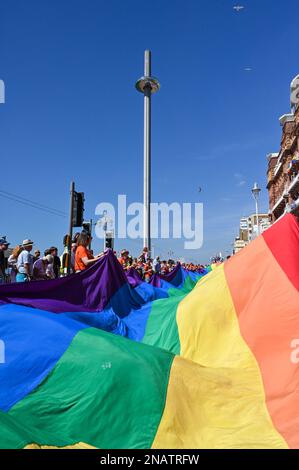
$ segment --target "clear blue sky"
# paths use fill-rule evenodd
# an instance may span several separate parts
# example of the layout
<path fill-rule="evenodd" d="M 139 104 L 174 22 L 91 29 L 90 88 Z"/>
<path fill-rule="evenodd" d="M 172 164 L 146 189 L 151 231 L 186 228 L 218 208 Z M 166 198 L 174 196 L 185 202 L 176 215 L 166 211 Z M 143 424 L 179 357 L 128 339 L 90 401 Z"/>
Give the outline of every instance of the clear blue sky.
<path fill-rule="evenodd" d="M 127 194 L 130 202 L 142 200 L 143 142 L 143 98 L 134 88 L 135 81 L 143 73 L 143 52 L 150 47 L 153 55 L 152 73 L 161 81 L 161 91 L 153 99 L 152 183 L 154 201 L 202 201 L 204 205 L 204 245 L 200 251 L 184 253 L 181 242 L 156 242 L 163 257 L 171 247 L 177 256 L 205 261 L 216 252 L 230 250 L 241 216 L 253 211 L 254 205 L 250 190 L 255 179 L 262 187 L 262 209 L 269 210 L 266 187 L 266 154 L 278 150 L 281 136 L 278 117 L 289 111 L 289 85 L 292 78 L 299 73 L 298 50 L 298 26 L 299 6 L 297 0 L 255 0 L 238 2 L 246 8 L 238 14 L 232 9 L 237 2 L 226 0 L 153 0 L 149 2 L 109 0 L 50 0 L 10 1 L 0 6 L 0 77 L 6 84 L 6 104 L 0 106 L 0 122 L 1 190 L 8 191 L 67 212 L 69 182 L 74 177 L 78 189 L 86 193 L 86 217 L 92 217 L 97 204 L 102 201 L 115 202 L 116 194 Z M 13 244 L 27 237 L 33 238 L 42 250 L 53 243 L 61 247 L 62 236 L 67 232 L 68 220 L 47 214 L 0 197 L 0 235 L 6 234 Z M 129 241 L 121 244 L 137 252 L 142 244 Z M 100 249 L 102 243 L 95 240 L 95 250 Z"/>

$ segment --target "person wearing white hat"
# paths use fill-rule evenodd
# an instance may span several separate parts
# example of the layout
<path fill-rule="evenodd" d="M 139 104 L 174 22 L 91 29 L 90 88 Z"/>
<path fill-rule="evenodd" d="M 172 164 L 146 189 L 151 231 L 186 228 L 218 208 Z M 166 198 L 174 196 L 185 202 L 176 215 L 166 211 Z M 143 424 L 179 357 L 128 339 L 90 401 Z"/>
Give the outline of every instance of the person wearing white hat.
<path fill-rule="evenodd" d="M 18 272 L 16 278 L 16 282 L 21 282 L 30 281 L 32 277 L 33 271 L 33 256 L 31 253 L 34 242 L 29 239 L 25 239 L 22 244 L 23 250 L 18 257 L 17 266 Z"/>

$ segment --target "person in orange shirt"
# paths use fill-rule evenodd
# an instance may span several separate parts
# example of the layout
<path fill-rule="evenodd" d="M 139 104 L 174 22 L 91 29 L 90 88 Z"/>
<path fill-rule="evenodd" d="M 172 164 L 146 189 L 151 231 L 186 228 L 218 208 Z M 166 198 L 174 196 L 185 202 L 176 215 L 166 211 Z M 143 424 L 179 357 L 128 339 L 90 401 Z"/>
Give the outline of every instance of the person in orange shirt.
<path fill-rule="evenodd" d="M 95 257 L 91 253 L 87 248 L 90 243 L 91 239 L 91 235 L 85 232 L 82 232 L 79 237 L 77 243 L 77 247 L 75 255 L 75 272 L 80 272 L 86 269 L 95 263 L 102 256 L 101 254 Z"/>
<path fill-rule="evenodd" d="M 118 259 L 119 262 L 125 270 L 127 268 L 129 263 L 127 262 L 129 261 L 128 259 L 129 251 L 125 249 L 124 248 L 121 252 L 121 256 Z"/>

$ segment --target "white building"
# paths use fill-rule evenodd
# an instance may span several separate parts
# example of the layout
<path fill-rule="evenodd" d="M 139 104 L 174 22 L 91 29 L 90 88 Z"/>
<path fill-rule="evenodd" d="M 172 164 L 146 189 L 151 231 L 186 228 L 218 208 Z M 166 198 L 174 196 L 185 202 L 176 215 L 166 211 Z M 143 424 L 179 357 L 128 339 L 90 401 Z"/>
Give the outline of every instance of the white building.
<path fill-rule="evenodd" d="M 270 223 L 268 214 L 259 214 L 257 219 L 256 213 L 251 215 L 242 217 L 240 220 L 239 236 L 235 238 L 234 245 L 234 253 L 236 253 L 242 249 L 246 246 L 253 240 L 257 237 L 258 233 L 260 234 L 270 227 Z"/>

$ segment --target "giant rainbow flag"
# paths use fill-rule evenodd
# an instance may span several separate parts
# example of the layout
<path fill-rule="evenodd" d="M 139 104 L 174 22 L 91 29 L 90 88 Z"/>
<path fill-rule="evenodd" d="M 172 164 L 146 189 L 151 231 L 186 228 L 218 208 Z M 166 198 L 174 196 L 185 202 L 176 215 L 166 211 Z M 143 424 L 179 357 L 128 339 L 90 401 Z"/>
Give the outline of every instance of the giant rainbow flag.
<path fill-rule="evenodd" d="M 299 224 L 293 215 L 286 215 L 245 249 L 217 268 L 199 273 L 189 273 L 179 266 L 164 280 L 156 276 L 149 285 L 144 283 L 133 270 L 125 274 L 111 252 L 84 273 L 57 280 L 0 286 L 0 339 L 5 350 L 5 362 L 0 365 L 0 448 L 23 448 L 28 446 L 122 448 L 299 448 L 299 355 L 294 348 L 299 338 Z"/>

